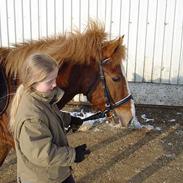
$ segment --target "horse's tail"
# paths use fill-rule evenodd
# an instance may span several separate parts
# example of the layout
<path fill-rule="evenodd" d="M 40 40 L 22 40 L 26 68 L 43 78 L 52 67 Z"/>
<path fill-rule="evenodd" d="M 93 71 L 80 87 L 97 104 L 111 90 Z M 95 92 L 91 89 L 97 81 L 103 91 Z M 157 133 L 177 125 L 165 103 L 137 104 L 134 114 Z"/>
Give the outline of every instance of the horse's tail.
<path fill-rule="evenodd" d="M 11 50 L 10 48 L 6 48 L 0 47 L 0 64 L 3 64 Z"/>

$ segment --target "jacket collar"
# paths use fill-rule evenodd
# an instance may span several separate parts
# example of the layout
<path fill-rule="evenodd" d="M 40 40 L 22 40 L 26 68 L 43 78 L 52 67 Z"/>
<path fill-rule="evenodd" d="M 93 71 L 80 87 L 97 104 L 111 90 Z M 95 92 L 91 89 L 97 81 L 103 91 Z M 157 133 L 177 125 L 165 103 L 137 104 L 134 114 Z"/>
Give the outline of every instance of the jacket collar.
<path fill-rule="evenodd" d="M 31 95 L 35 98 L 42 101 L 47 102 L 51 104 L 53 104 L 58 103 L 63 96 L 64 95 L 64 91 L 61 89 L 57 87 L 55 88 L 50 92 L 46 92 L 42 93 L 44 92 L 35 91 L 31 92 Z"/>

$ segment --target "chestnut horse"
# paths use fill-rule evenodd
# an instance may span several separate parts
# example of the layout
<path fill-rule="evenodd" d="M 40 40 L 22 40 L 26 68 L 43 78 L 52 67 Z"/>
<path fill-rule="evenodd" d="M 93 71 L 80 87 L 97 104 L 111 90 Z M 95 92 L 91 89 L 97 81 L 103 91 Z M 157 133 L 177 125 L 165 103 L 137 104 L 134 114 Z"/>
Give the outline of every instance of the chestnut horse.
<path fill-rule="evenodd" d="M 90 22 L 90 23 L 85 31 L 81 33 L 76 31 L 76 32 L 63 35 L 57 37 L 28 42 L 16 45 L 12 48 L 0 48 L 1 73 L 6 79 L 0 80 L 1 83 L 7 91 L 0 89 L 0 97 L 6 99 L 5 101 L 1 100 L 1 104 L 5 104 L 1 110 L 0 123 L 0 164 L 1 166 L 9 151 L 14 145 L 13 139 L 8 130 L 8 113 L 10 106 L 11 100 L 19 84 L 18 75 L 24 61 L 29 55 L 36 52 L 49 54 L 59 63 L 59 71 L 57 79 L 57 85 L 65 91 L 65 93 L 58 105 L 60 109 L 77 94 L 81 93 L 87 96 L 87 99 L 99 110 L 107 113 L 112 111 L 118 118 L 121 122 L 122 125 L 127 126 L 135 117 L 134 104 L 129 91 L 127 81 L 122 66 L 122 62 L 125 58 L 125 47 L 122 45 L 123 41 L 123 37 L 119 37 L 118 39 L 107 41 L 107 34 L 105 31 L 104 26 L 95 22 Z"/>

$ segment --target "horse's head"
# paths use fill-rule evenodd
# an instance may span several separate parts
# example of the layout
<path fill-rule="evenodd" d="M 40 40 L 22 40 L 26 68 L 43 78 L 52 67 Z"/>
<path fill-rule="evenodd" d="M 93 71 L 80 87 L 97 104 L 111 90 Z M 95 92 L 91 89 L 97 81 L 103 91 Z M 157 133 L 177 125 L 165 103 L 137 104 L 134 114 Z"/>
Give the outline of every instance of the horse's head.
<path fill-rule="evenodd" d="M 103 111 L 107 110 L 113 112 L 118 118 L 121 122 L 123 126 L 128 126 L 129 122 L 135 118 L 135 112 L 134 103 L 128 87 L 127 79 L 126 79 L 124 70 L 122 62 L 125 57 L 125 48 L 122 44 L 123 40 L 123 37 L 117 40 L 106 42 L 102 45 L 102 59 L 97 62 L 97 72 L 90 77 L 90 85 L 86 94 L 90 102 L 100 110 Z"/>
<path fill-rule="evenodd" d="M 66 44 L 63 46 L 57 52 L 65 59 L 57 58 L 63 60 L 62 64 L 60 68 L 57 82 L 59 86 L 65 90 L 65 94 L 61 101 L 60 100 L 59 107 L 61 108 L 78 93 L 82 93 L 86 95 L 89 101 L 97 108 L 102 111 L 111 112 L 116 115 L 121 122 L 123 126 L 127 126 L 135 117 L 135 109 L 134 105 L 128 86 L 123 67 L 122 62 L 125 58 L 125 54 L 126 48 L 122 45 L 123 41 L 123 37 L 118 38 L 120 39 L 110 41 L 106 41 L 106 35 L 103 28 L 98 27 L 94 25 L 93 29 L 89 29 L 85 34 L 73 35 L 72 39 L 66 40 Z M 66 49 L 62 49 L 65 46 Z"/>

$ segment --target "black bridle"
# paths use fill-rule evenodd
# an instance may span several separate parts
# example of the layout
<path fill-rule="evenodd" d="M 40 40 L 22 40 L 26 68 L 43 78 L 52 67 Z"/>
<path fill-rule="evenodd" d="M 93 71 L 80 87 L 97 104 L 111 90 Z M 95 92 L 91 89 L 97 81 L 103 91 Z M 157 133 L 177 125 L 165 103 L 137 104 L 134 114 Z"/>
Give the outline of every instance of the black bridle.
<path fill-rule="evenodd" d="M 116 102 L 112 99 L 109 89 L 107 86 L 107 85 L 104 73 L 103 65 L 105 65 L 111 59 L 109 58 L 108 58 L 100 62 L 99 63 L 99 80 L 97 77 L 96 79 L 89 88 L 87 94 L 88 97 L 91 96 L 92 93 L 94 89 L 95 89 L 99 82 L 100 81 L 102 82 L 102 86 L 104 91 L 104 95 L 106 103 L 105 104 L 105 109 L 104 111 L 100 111 L 86 118 L 82 119 L 83 121 L 92 120 L 99 118 L 102 118 L 106 116 L 106 114 L 112 111 L 120 106 L 121 106 L 126 103 L 130 100 L 133 99 L 132 95 L 130 94 L 124 98 Z"/>

